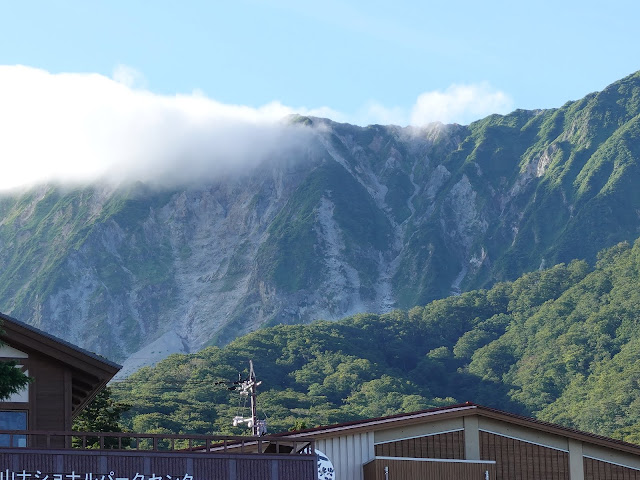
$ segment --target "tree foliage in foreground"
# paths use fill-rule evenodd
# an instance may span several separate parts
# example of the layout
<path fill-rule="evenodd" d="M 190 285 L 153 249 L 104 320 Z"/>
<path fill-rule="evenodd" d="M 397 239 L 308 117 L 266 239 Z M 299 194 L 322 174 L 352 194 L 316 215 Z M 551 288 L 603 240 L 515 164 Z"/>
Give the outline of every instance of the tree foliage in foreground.
<path fill-rule="evenodd" d="M 0 400 L 3 400 L 20 391 L 30 382 L 29 378 L 20 369 L 16 368 L 16 362 L 12 361 L 7 362 L 0 362 Z"/>
<path fill-rule="evenodd" d="M 11 395 L 20 391 L 31 381 L 29 377 L 22 372 L 19 368 L 16 368 L 16 361 L 8 361 L 6 362 L 0 362 L 0 401 L 9 398 Z M 0 334 L 3 334 L 2 323 L 0 320 Z M 4 344 L 1 340 L 0 342 L 0 347 Z"/>
<path fill-rule="evenodd" d="M 73 430 L 79 432 L 90 432 L 94 433 L 101 432 L 122 432 L 121 419 L 121 415 L 130 409 L 130 405 L 117 401 L 112 398 L 112 393 L 110 388 L 106 387 L 98 393 L 90 403 L 77 416 L 73 423 Z M 98 448 L 99 443 L 99 439 L 95 437 L 87 437 L 85 445 L 90 448 Z M 118 439 L 106 437 L 104 445 L 108 447 L 114 447 L 118 446 Z M 83 446 L 82 438 L 78 437 L 73 439 L 73 443 L 75 447 Z M 124 438 L 119 445 L 127 446 L 131 440 Z"/>
<path fill-rule="evenodd" d="M 125 403 L 119 402 L 113 399 L 111 389 L 107 387 L 98 393 L 91 403 L 80 412 L 74 421 L 73 426 L 73 431 L 88 432 L 123 432 L 120 423 L 121 416 L 124 412 L 128 411 L 131 407 Z"/>

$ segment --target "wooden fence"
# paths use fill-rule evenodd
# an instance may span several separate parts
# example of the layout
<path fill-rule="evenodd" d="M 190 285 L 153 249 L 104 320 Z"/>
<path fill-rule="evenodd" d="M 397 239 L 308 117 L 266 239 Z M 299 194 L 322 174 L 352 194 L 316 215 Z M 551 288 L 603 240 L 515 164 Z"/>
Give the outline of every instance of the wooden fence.
<path fill-rule="evenodd" d="M 136 434 L 130 433 L 114 434 L 67 432 L 0 431 L 0 465 L 0 480 L 311 480 L 317 478 L 317 467 L 313 440 L 291 439 L 284 437 L 246 437 L 190 435 Z"/>

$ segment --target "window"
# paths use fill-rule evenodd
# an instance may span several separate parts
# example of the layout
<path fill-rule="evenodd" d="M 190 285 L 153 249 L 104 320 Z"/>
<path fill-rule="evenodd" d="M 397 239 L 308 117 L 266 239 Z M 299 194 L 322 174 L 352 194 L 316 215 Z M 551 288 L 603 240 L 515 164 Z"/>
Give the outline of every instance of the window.
<path fill-rule="evenodd" d="M 0 411 L 0 430 L 27 430 L 27 411 Z M 0 447 L 26 447 L 26 435 L 12 435 L 4 433 L 6 434 L 0 434 Z"/>

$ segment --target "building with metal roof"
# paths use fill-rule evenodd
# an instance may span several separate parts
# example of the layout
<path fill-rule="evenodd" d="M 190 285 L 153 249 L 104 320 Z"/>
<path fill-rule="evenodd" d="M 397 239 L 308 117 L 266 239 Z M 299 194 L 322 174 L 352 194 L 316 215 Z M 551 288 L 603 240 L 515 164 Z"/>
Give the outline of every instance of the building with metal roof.
<path fill-rule="evenodd" d="M 335 480 L 414 480 L 431 478 L 445 480 L 640 480 L 640 446 L 469 403 L 379 418 L 361 420 L 287 433 L 288 438 L 302 437 L 315 439 L 316 450 L 323 452 L 333 465 Z"/>

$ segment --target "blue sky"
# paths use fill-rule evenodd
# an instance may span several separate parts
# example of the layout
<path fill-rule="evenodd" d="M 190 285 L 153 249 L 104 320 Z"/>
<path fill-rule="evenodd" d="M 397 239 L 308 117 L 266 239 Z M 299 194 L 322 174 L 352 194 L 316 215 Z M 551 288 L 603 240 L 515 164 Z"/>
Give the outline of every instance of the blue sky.
<path fill-rule="evenodd" d="M 143 94 L 155 95 L 159 103 L 180 94 L 207 100 L 219 110 L 234 106 L 248 114 L 275 116 L 297 111 L 364 125 L 374 123 L 420 124 L 435 120 L 467 123 L 491 113 L 506 113 L 515 108 L 551 108 L 579 98 L 640 69 L 640 28 L 640 2 L 623 0 L 597 1 L 457 1 L 443 2 L 333 1 L 311 2 L 282 0 L 188 1 L 58 1 L 0 1 L 0 64 L 9 68 L 19 64 L 48 73 L 41 84 L 32 79 L 34 72 L 20 70 L 24 76 L 2 84 L 6 98 L 30 98 L 25 92 L 5 92 L 12 89 L 47 91 L 53 83 L 71 80 L 58 74 L 96 74 Z M 31 114 L 39 117 L 41 108 L 54 118 L 56 110 L 42 98 Z M 87 103 L 66 90 L 68 103 Z M 91 86 L 94 97 L 102 96 L 101 87 Z M 4 125 L 13 123 L 6 108 Z M 4 77 L 11 77 L 16 69 L 4 70 Z M 51 97 L 61 94 L 52 86 Z"/>
<path fill-rule="evenodd" d="M 549 108 L 583 96 L 639 69 L 640 30 L 637 24 L 640 13 L 639 1 L 557 1 L 527 2 L 501 1 L 400 2 L 393 5 L 387 1 L 346 2 L 262 1 L 54 1 L 5 1 L 0 21 L 0 61 L 4 64 L 23 64 L 57 72 L 94 72 L 111 75 L 117 65 L 126 65 L 142 73 L 150 90 L 163 94 L 186 93 L 198 89 L 219 102 L 259 106 L 275 100 L 287 105 L 314 108 L 326 106 L 341 112 L 353 113 L 371 101 L 390 107 L 409 108 L 422 92 L 445 89 L 451 85 L 486 82 L 513 98 L 514 106 L 522 108 Z"/>

